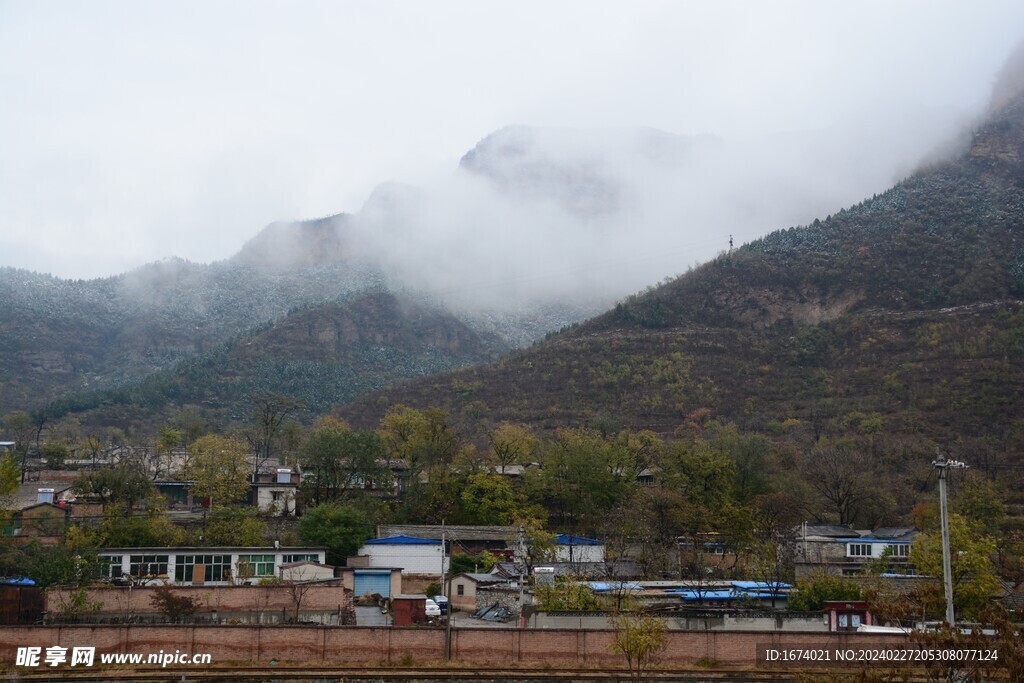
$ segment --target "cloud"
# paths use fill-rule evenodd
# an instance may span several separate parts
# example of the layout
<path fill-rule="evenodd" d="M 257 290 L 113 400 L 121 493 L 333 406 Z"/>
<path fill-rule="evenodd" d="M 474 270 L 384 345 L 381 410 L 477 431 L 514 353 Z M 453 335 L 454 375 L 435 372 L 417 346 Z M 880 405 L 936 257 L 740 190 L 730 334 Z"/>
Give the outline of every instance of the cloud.
<path fill-rule="evenodd" d="M 734 149 L 775 148 L 790 134 L 793 151 L 774 158 L 730 159 L 732 177 L 744 179 L 766 171 L 807 198 L 807 206 L 791 212 L 721 189 L 723 200 L 747 209 L 749 230 L 768 230 L 799 219 L 905 173 L 959 121 L 984 108 L 998 67 L 1020 36 L 1024 6 L 1010 1 L 888 3 L 748 2 L 522 2 L 500 7 L 470 2 L 302 2 L 129 3 L 97 0 L 89 3 L 7 3 L 0 5 L 0 238 L 0 263 L 76 277 L 105 275 L 173 254 L 202 262 L 228 257 L 268 222 L 358 210 L 380 181 L 397 180 L 448 193 L 435 185 L 480 138 L 509 124 L 590 130 L 649 127 L 680 135 L 713 134 Z M 681 242 L 656 246 L 652 273 L 664 271 L 659 254 L 675 249 L 682 266 L 718 248 L 721 238 L 705 229 L 695 237 L 669 229 L 684 222 L 652 208 L 664 227 L 635 226 L 636 235 L 678 235 Z M 574 229 L 559 229 L 559 207 L 514 216 L 517 230 L 500 216 L 486 220 L 497 230 L 522 233 L 523 220 L 572 244 Z M 482 229 L 488 199 L 471 187 L 468 198 L 450 199 Z M 694 210 L 692 221 L 718 230 L 733 224 Z M 443 211 L 432 209 L 431 229 L 454 231 Z M 614 245 L 630 258 L 646 259 L 640 244 Z M 509 239 L 508 254 L 530 262 L 520 241 Z M 817 150 L 845 171 L 823 174 Z M 561 259 L 570 271 L 582 265 L 568 252 Z M 640 184 L 659 183 L 643 169 Z M 600 248 L 575 243 L 578 254 Z M 814 173 L 798 173 L 807 164 L 816 164 Z"/>

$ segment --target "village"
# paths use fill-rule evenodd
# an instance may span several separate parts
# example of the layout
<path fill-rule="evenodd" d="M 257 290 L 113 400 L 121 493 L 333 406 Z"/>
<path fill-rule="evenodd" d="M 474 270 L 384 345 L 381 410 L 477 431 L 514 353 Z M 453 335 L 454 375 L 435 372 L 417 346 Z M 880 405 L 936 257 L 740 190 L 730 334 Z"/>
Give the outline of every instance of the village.
<path fill-rule="evenodd" d="M 604 540 L 565 533 L 536 534 L 512 525 L 379 524 L 342 563 L 330 563 L 326 546 L 288 544 L 294 533 L 277 531 L 285 539 L 258 546 L 204 545 L 101 548 L 77 585 L 38 585 L 30 578 L 12 575 L 4 580 L 2 622 L 8 624 L 309 624 L 338 626 L 560 629 L 610 629 L 621 610 L 658 615 L 669 630 L 847 632 L 925 624 L 927 615 L 874 615 L 863 595 L 905 594 L 935 579 L 917 575 L 910 550 L 919 532 L 910 527 L 855 530 L 846 526 L 802 523 L 779 541 L 778 554 L 789 553 L 788 573 L 769 578 L 744 572 L 744 554 L 713 532 L 676 541 L 674 571 L 646 576 L 628 547 L 610 549 Z M 147 460 L 153 453 L 112 449 L 95 460 L 63 463 L 62 469 L 48 469 L 42 459 L 30 460 L 27 475 L 14 497 L 15 509 L 3 531 L 7 543 L 53 545 L 66 542 L 69 530 L 87 526 L 103 514 L 104 503 L 74 486 L 83 473 L 116 466 L 117 459 Z M 281 530 L 295 522 L 302 478 L 301 467 L 268 461 L 248 477 L 247 505 L 282 521 Z M 181 470 L 165 462 L 152 483 L 166 504 L 168 519 L 181 526 L 197 525 L 209 511 L 211 501 L 193 496 L 193 483 L 176 476 Z M 861 594 L 792 605 L 793 586 L 831 579 L 864 589 Z M 383 496 L 401 496 L 405 463 L 392 461 L 387 485 L 360 482 Z M 1012 608 L 1023 600 L 1020 587 L 1007 586 L 997 598 Z M 503 477 L 520 477 L 524 465 L 502 466 Z M 651 470 L 639 473 L 637 486 L 650 485 Z"/>

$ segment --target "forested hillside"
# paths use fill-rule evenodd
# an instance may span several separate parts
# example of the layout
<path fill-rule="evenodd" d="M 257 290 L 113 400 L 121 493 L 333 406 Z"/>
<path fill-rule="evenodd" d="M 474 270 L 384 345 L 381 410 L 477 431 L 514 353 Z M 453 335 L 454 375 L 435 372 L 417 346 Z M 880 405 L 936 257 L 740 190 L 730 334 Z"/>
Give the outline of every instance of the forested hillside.
<path fill-rule="evenodd" d="M 329 411 L 332 406 L 410 376 L 420 376 L 493 359 L 508 347 L 497 336 L 480 334 L 442 310 L 383 292 L 371 292 L 344 303 L 329 303 L 297 309 L 279 321 L 261 327 L 146 377 L 118 388 L 81 393 L 49 403 L 48 410 L 53 419 L 71 412 L 94 425 L 110 425 L 147 432 L 182 406 L 198 406 L 204 419 L 214 424 L 224 425 L 249 411 L 252 396 L 280 393 L 302 404 L 305 419 Z"/>
<path fill-rule="evenodd" d="M 816 437 L 876 433 L 914 445 L 917 453 L 931 452 L 936 444 L 957 452 L 975 451 L 979 444 L 1014 463 L 1021 458 L 1020 386 L 1024 386 L 1024 313 L 1020 300 L 1024 287 L 1024 102 L 1017 96 L 979 127 L 965 153 L 914 174 L 887 192 L 807 226 L 781 230 L 717 258 L 675 280 L 624 301 L 605 314 L 494 364 L 404 384 L 348 406 L 343 413 L 357 424 L 374 424 L 390 404 L 436 405 L 450 412 L 454 423 L 469 428 L 482 420 L 527 422 L 545 430 L 583 424 L 647 428 L 669 436 L 699 410 L 767 435 L 803 430 Z"/>

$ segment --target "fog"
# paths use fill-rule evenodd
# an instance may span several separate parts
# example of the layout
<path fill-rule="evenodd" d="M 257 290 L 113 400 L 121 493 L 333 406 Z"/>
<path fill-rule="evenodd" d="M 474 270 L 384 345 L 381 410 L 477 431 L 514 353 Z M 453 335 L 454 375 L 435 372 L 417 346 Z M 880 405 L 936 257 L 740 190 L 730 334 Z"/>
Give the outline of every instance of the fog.
<path fill-rule="evenodd" d="M 466 305 L 520 306 L 572 298 L 601 304 L 669 277 L 728 248 L 776 229 L 812 221 L 883 190 L 941 149 L 955 145 L 991 101 L 993 81 L 1022 33 L 1024 7 L 1018 2 L 729 3 L 520 2 L 510 6 L 463 2 L 280 3 L 224 2 L 1 3 L 0 12 L 0 263 L 70 278 L 103 277 L 171 256 L 204 263 L 231 257 L 267 223 L 347 213 L 358 253 L 383 265 L 396 283 Z"/>

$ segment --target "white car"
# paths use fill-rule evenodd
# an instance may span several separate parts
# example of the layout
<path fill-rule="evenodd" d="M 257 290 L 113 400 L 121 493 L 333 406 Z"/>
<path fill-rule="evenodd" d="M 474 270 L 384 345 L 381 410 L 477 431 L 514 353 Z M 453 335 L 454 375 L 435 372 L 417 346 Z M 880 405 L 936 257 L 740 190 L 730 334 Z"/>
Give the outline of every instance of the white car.
<path fill-rule="evenodd" d="M 427 617 L 441 617 L 441 611 L 440 607 L 433 599 L 427 598 L 425 602 L 425 613 Z"/>

